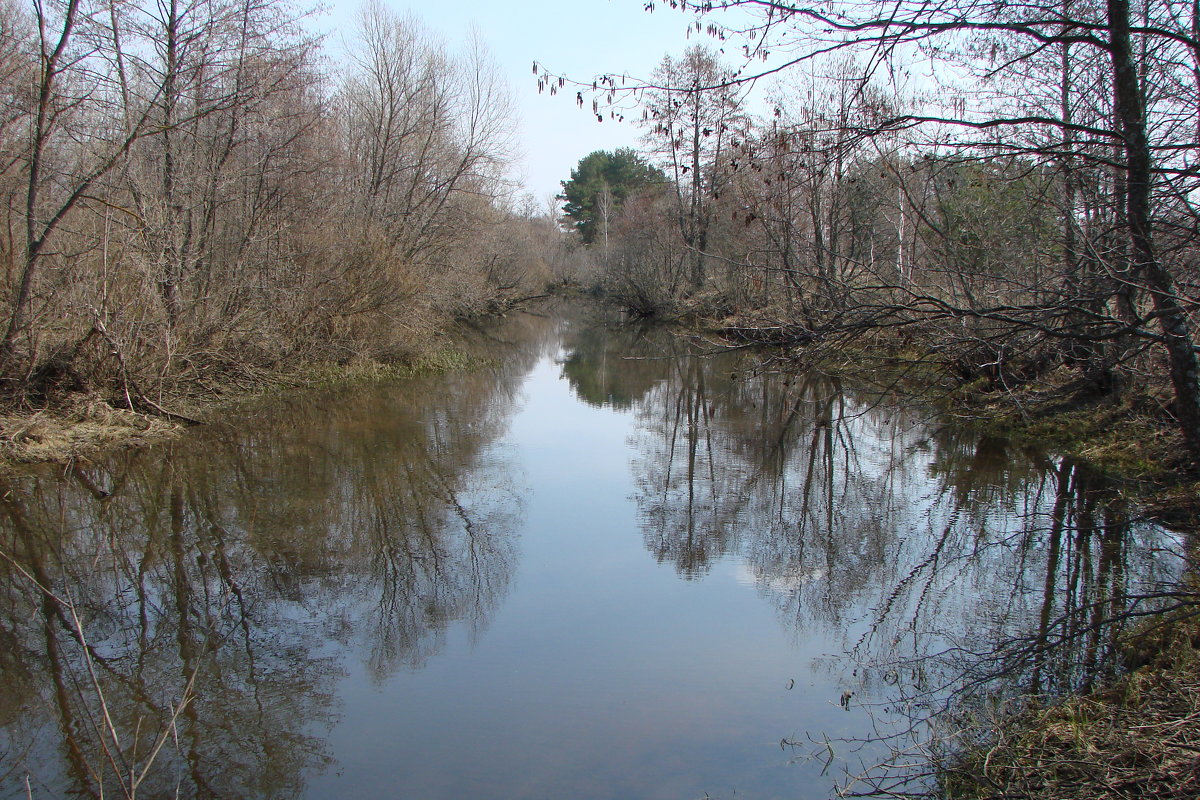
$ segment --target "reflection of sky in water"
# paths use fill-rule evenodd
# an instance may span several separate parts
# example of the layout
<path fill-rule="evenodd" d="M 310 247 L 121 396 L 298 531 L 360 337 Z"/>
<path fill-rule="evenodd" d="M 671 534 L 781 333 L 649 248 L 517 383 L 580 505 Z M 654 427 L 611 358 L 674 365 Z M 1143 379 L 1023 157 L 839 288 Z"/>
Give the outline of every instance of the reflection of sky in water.
<path fill-rule="evenodd" d="M 222 777 L 242 796 L 495 798 L 827 798 L 839 767 L 793 758 L 820 747 L 781 748 L 780 741 L 867 736 L 906 690 L 899 666 L 914 656 L 1036 620 L 1051 551 L 1074 588 L 1050 593 L 1082 604 L 1119 576 L 1131 586 L 1171 574 L 1152 553 L 1159 531 L 1106 516 L 1110 529 L 1049 531 L 1049 512 L 1058 502 L 1071 523 L 1103 516 L 1102 507 L 1070 499 L 1090 478 L 1065 466 L 958 429 L 929 427 L 889 399 L 844 393 L 827 379 L 750 375 L 735 358 L 675 361 L 660 357 L 682 349 L 671 337 L 521 318 L 532 345 L 501 348 L 496 369 L 411 382 L 347 399 L 337 394 L 283 402 L 254 424 L 175 447 L 165 469 L 148 453 L 94 469 L 88 480 L 114 494 L 99 502 L 62 475 L 44 479 L 18 509 L 8 496 L 8 519 L 36 519 L 80 561 L 62 568 L 96 610 L 97 644 L 124 669 L 145 662 L 154 692 L 178 691 L 174 645 L 210 625 L 222 638 L 196 719 L 184 725 L 202 762 L 189 773 L 174 750 L 162 762 L 183 774 Z M 36 608 L 14 594 L 4 623 L 32 654 L 40 645 Z M 47 689 L 37 713 L 44 747 L 26 765 L 54 761 L 57 720 Z M 138 651 L 138 577 L 160 635 Z M 874 754 L 836 747 L 851 765 Z M 107 542 L 128 541 L 115 561 Z M 19 772 L 4 787 L 20 797 Z M 100 580 L 106 560 L 121 564 Z M 838 700 L 855 691 L 848 711 Z"/>
<path fill-rule="evenodd" d="M 679 581 L 672 569 L 648 558 L 640 537 L 630 469 L 633 414 L 575 402 L 554 361 L 546 358 L 528 376 L 505 440 L 516 445 L 527 490 L 520 562 L 511 592 L 474 648 L 458 636 L 420 673 L 400 675 L 376 692 L 358 677 L 347 682 L 343 725 L 332 735 L 340 776 L 326 775 L 312 785 L 315 796 L 374 795 L 400 783 L 411 797 L 468 797 L 674 798 L 700 796 L 797 797 L 804 795 L 803 767 L 791 767 L 778 741 L 819 720 L 836 729 L 847 715 L 836 704 L 839 689 L 829 676 L 810 674 L 806 662 L 833 645 L 826 641 L 797 648 L 753 587 L 738 582 L 739 565 L 734 559 L 700 582 Z M 826 796 L 826 780 L 815 795 Z"/>

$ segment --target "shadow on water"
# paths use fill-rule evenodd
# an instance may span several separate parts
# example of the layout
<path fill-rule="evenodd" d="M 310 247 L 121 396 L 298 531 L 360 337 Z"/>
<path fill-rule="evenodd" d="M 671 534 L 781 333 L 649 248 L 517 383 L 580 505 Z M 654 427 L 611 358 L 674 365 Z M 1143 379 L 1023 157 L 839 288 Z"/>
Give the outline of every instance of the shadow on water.
<path fill-rule="evenodd" d="M 840 675 L 843 706 L 864 709 L 866 724 L 835 742 L 820 732 L 765 731 L 801 757 L 835 758 L 863 793 L 908 790 L 926 774 L 899 756 L 953 746 L 949 722 L 1007 697 L 1053 695 L 1100 680 L 1115 670 L 1115 641 L 1139 616 L 1180 600 L 1174 590 L 1184 566 L 1183 541 L 1140 517 L 1115 488 L 1077 464 L 929 420 L 925 411 L 887 393 L 862 391 L 822 375 L 767 372 L 747 351 L 705 356 L 670 332 L 555 316 L 524 315 L 472 336 L 494 367 L 366 389 L 286 395 L 183 442 L 90 465 L 32 471 L 3 479 L 0 499 L 0 793 L 41 796 L 294 797 L 331 761 L 325 737 L 340 717 L 336 689 L 352 651 L 375 682 L 427 665 L 453 625 L 481 638 L 510 590 L 517 567 L 525 495 L 521 468 L 502 441 L 525 377 L 540 359 L 557 355 L 563 377 L 580 401 L 630 416 L 631 497 L 645 550 L 690 583 L 705 580 L 719 564 L 734 564 L 797 640 L 820 633 L 842 646 L 812 667 Z"/>

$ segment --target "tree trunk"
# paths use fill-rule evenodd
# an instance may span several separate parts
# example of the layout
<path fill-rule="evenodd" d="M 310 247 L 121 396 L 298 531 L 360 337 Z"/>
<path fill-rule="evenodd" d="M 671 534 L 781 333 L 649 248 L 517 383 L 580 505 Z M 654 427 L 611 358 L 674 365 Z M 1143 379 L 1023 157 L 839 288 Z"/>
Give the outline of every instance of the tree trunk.
<path fill-rule="evenodd" d="M 1179 301 L 1171 274 L 1161 263 L 1154 248 L 1151 219 L 1152 160 L 1146 132 L 1143 95 L 1131 44 L 1128 0 L 1107 0 L 1116 113 L 1122 128 L 1126 161 L 1126 214 L 1133 267 L 1152 296 L 1156 315 L 1162 328 L 1175 400 L 1174 409 L 1194 469 L 1200 462 L 1200 365 L 1197 359 L 1187 316 Z"/>
<path fill-rule="evenodd" d="M 37 101 L 28 166 L 25 203 L 25 248 L 23 269 L 6 331 L 0 343 L 0 363 L 9 366 L 15 354 L 15 340 L 27 325 L 32 285 L 51 226 L 38 224 L 39 195 L 46 148 L 54 122 L 54 95 L 61 62 L 74 30 L 80 0 L 70 0 L 65 9 L 61 33 L 53 50 L 48 52 L 45 48 L 47 19 L 40 5 L 37 6 L 37 21 L 42 43 Z"/>

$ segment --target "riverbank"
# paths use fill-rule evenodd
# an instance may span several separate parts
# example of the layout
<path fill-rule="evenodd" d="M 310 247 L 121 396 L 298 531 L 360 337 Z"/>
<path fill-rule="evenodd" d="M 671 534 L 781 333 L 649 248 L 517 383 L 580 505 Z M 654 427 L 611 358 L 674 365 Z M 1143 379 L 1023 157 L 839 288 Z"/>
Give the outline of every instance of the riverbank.
<path fill-rule="evenodd" d="M 1099 690 L 1071 696 L 1049 707 L 1032 707 L 998 725 L 987 741 L 940 766 L 940 796 L 960 800 L 990 800 L 994 798 L 1054 798 L 1058 800 L 1182 800 L 1200 796 L 1200 633 L 1200 628 L 1190 613 L 1161 623 L 1151 623 L 1138 645 L 1130 644 L 1126 655 L 1137 659 L 1152 650 L 1151 660 Z"/>
<path fill-rule="evenodd" d="M 31 411 L 0 414 L 0 469 L 35 463 L 66 463 L 94 458 L 110 452 L 151 446 L 176 438 L 195 425 L 203 424 L 231 408 L 270 393 L 297 389 L 379 383 L 476 367 L 486 362 L 451 341 L 421 354 L 396 362 L 361 361 L 348 364 L 323 363 L 261 376 L 254 382 L 241 384 L 225 393 L 194 393 L 164 400 L 154 409 L 119 408 L 99 394 L 72 394 L 59 398 L 52 406 Z"/>
<path fill-rule="evenodd" d="M 1189 586 L 1178 586 L 1158 600 L 1172 610 L 1155 614 L 1142 607 L 1131 617 L 1142 620 L 1118 642 L 1114 678 L 1059 698 L 1013 697 L 998 705 L 1017 712 L 996 712 L 985 719 L 951 706 L 947 713 L 957 718 L 955 742 L 935 764 L 929 797 L 980 800 L 1055 798 L 1059 800 L 1179 800 L 1200 796 L 1200 624 L 1196 621 L 1200 600 Z M 1064 366 L 1010 384 L 984 377 L 966 380 L 936 352 L 920 350 L 888 331 L 836 341 L 797 341 L 773 368 L 799 371 L 813 368 L 857 382 L 865 381 L 882 394 L 908 396 L 1015 446 L 1027 445 L 1083 465 L 1110 478 L 1137 515 L 1182 533 L 1200 529 L 1200 488 L 1176 420 L 1170 415 L 1166 379 L 1128 382 L 1121 392 L 1102 393 Z M 717 321 L 690 321 L 706 338 L 740 345 L 792 335 L 785 331 L 731 328 Z"/>
<path fill-rule="evenodd" d="M 828 337 L 811 337 L 802 330 L 769 326 L 737 318 L 715 318 L 693 309 L 677 321 L 690 334 L 724 346 L 777 347 L 781 355 L 772 360 L 771 368 L 798 371 L 813 369 L 931 405 L 949 417 L 1019 444 L 1030 444 L 1087 465 L 1126 486 L 1130 497 L 1153 511 L 1154 517 L 1174 526 L 1200 524 L 1200 477 L 1187 457 L 1179 425 L 1169 411 L 1171 393 L 1165 377 L 1124 378 L 1121 391 L 1104 392 L 1080 378 L 1078 371 L 1063 365 L 1013 377 L 977 374 L 912 334 L 883 329 L 845 333 Z"/>
<path fill-rule="evenodd" d="M 0 469 L 35 463 L 64 463 L 95 458 L 109 452 L 146 447 L 178 437 L 189 428 L 206 422 L 258 397 L 282 391 L 373 384 L 478 367 L 491 363 L 490 355 L 478 352 L 470 345 L 477 333 L 510 314 L 569 293 L 560 286 L 549 292 L 487 302 L 484 313 L 447 320 L 415 337 L 399 355 L 384 360 L 363 356 L 347 361 L 290 362 L 272 367 L 240 365 L 234 374 L 204 374 L 202 380 L 174 382 L 172 393 L 149 398 L 145 393 L 59 390 L 49 394 L 40 407 L 0 408 Z"/>
<path fill-rule="evenodd" d="M 49 409 L 42 409 L 25 414 L 15 413 L 0 415 L 0 468 L 32 463 L 60 463 L 91 457 L 107 451 L 143 447 L 175 437 L 186 428 L 182 423 L 144 413 L 114 407 L 98 396 L 78 396 Z"/>

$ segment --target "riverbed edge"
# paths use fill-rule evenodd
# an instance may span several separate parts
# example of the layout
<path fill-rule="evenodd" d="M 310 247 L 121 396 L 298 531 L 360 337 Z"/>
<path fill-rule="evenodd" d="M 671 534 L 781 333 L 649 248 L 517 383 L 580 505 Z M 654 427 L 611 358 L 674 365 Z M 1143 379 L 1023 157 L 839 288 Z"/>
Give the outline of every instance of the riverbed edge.
<path fill-rule="evenodd" d="M 1200 648 L 1200 627 L 1193 610 L 1183 609 L 1161 619 L 1148 619 L 1134 636 L 1124 641 L 1122 654 L 1131 670 L 1091 691 L 1075 693 L 1045 706 L 1030 702 L 1016 714 L 1000 720 L 985 739 L 937 764 L 937 796 L 957 800 L 990 800 L 1002 798 L 1055 798 L 1059 800 L 1113 800 L 1136 797 L 1140 800 L 1171 800 L 1200 796 Z"/>
<path fill-rule="evenodd" d="M 411 357 L 390 362 L 362 361 L 345 364 L 322 362 L 263 375 L 254 383 L 223 394 L 196 394 L 165 400 L 155 411 L 119 407 L 98 393 L 68 395 L 47 408 L 0 412 L 0 471 L 11 471 L 39 464 L 65 464 L 96 459 L 117 452 L 151 447 L 178 439 L 191 428 L 202 425 L 228 411 L 267 396 L 287 391 L 377 384 L 486 366 L 484 361 L 451 344 L 443 344 Z"/>
<path fill-rule="evenodd" d="M 1200 632 L 1195 601 L 1186 600 L 1174 612 L 1150 616 L 1120 643 L 1119 661 L 1125 670 L 1113 679 L 1045 703 L 1030 696 L 1016 698 L 1016 712 L 989 719 L 961 740 L 970 743 L 932 764 L 935 782 L 930 797 L 975 800 L 1054 797 L 1060 800 L 1112 800 L 1134 796 L 1111 788 L 1115 765 L 1137 763 L 1132 772 L 1143 800 L 1200 796 Z M 779 369 L 813 369 L 867 385 L 877 392 L 905 394 L 990 435 L 1043 449 L 1109 476 L 1146 518 L 1181 532 L 1200 530 L 1200 486 L 1164 397 L 1150 385 L 1127 387 L 1120 393 L 1102 392 L 1062 368 L 1015 388 L 984 380 L 956 380 L 951 367 L 931 352 L 918 352 L 887 333 L 830 347 L 820 340 L 789 346 Z M 717 323 L 693 319 L 684 323 L 696 335 L 742 347 L 742 334 Z M 1198 790 L 1191 795 L 1175 793 L 1185 775 Z M 1177 739 L 1163 743 L 1161 734 L 1170 729 Z"/>

